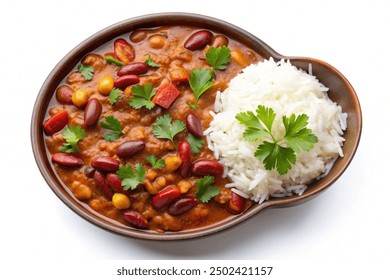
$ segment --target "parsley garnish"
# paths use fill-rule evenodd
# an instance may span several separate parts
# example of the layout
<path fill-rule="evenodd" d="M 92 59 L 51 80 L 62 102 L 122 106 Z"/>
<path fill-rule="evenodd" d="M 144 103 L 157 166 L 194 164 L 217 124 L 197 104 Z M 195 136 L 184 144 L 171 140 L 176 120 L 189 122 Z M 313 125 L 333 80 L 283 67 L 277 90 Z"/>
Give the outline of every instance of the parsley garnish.
<path fill-rule="evenodd" d="M 173 137 L 174 138 L 176 134 L 177 134 L 185 129 L 185 125 L 182 121 L 177 120 L 171 123 L 172 119 L 172 118 L 169 114 L 165 114 L 165 115 L 160 116 L 156 119 L 155 124 L 152 125 L 152 134 L 158 138 L 167 139 L 171 141 L 174 145 Z"/>
<path fill-rule="evenodd" d="M 318 142 L 318 138 L 313 134 L 311 129 L 306 128 L 309 117 L 305 114 L 298 115 L 297 118 L 293 113 L 289 118 L 283 115 L 282 120 L 285 130 L 285 135 L 277 140 L 272 133 L 272 128 L 276 115 L 272 108 L 259 105 L 256 111 L 256 115 L 252 112 L 248 111 L 237 114 L 236 118 L 239 122 L 247 127 L 243 134 L 244 139 L 252 142 L 260 140 L 264 142 L 258 146 L 255 155 L 258 159 L 262 160 L 264 165 L 267 170 L 277 169 L 278 173 L 282 175 L 287 173 L 288 171 L 296 161 L 296 156 L 301 150 L 308 151 L 312 149 L 314 144 Z"/>
<path fill-rule="evenodd" d="M 121 165 L 116 173 L 121 180 L 122 178 L 122 186 L 124 190 L 133 190 L 141 183 L 145 180 L 145 169 L 143 165 L 141 164 L 136 164 L 134 170 L 132 166 L 126 165 Z"/>
<path fill-rule="evenodd" d="M 214 177 L 212 176 L 204 176 L 203 178 L 199 179 L 196 181 L 197 185 L 197 189 L 196 196 L 198 199 L 204 203 L 206 203 L 213 197 L 219 194 L 220 191 L 218 187 L 210 185 L 214 184 Z"/>
<path fill-rule="evenodd" d="M 152 168 L 155 169 L 160 169 L 164 167 L 165 165 L 165 161 L 163 159 L 159 158 L 158 159 L 155 155 L 151 154 L 146 157 L 146 161 L 151 164 Z"/>
<path fill-rule="evenodd" d="M 136 85 L 131 88 L 132 94 L 134 97 L 130 98 L 129 105 L 135 109 L 140 109 L 141 107 L 145 107 L 149 110 L 151 110 L 155 105 L 151 100 L 152 97 L 156 94 L 156 90 L 152 90 L 152 83 L 148 83 L 143 86 L 141 85 Z"/>
<path fill-rule="evenodd" d="M 99 122 L 99 125 L 104 128 L 111 130 L 107 132 L 103 135 L 103 136 L 106 141 L 111 142 L 112 142 L 118 139 L 123 133 L 121 129 L 121 124 L 119 120 L 118 120 L 113 116 L 107 116 L 104 121 Z"/>
<path fill-rule="evenodd" d="M 147 56 L 147 58 L 144 63 L 145 64 L 151 67 L 160 67 L 161 65 L 154 62 L 151 57 L 149 53 Z"/>
<path fill-rule="evenodd" d="M 225 46 L 221 46 L 223 47 L 211 47 L 207 53 L 206 54 L 206 59 L 207 63 L 211 65 L 214 69 L 221 70 L 225 70 L 230 62 L 230 49 Z"/>
<path fill-rule="evenodd" d="M 80 72 L 83 77 L 88 81 L 92 79 L 94 72 L 94 68 L 91 66 L 85 65 L 81 63 L 77 68 L 78 72 Z"/>
<path fill-rule="evenodd" d="M 196 154 L 202 149 L 204 142 L 202 138 L 195 137 L 193 134 L 189 133 L 188 137 L 186 139 L 190 145 L 191 153 Z"/>
<path fill-rule="evenodd" d="M 77 146 L 78 141 L 83 139 L 84 138 L 86 134 L 84 130 L 78 125 L 76 126 L 72 124 L 68 127 L 65 127 L 62 132 L 62 136 L 66 141 L 67 142 L 58 149 L 62 152 L 70 153 L 79 151 L 78 144 Z"/>
<path fill-rule="evenodd" d="M 212 69 L 200 68 L 196 68 L 198 69 L 193 69 L 190 73 L 190 78 L 189 82 L 191 89 L 193 92 L 195 96 L 195 105 L 191 104 L 187 102 L 187 103 L 192 109 L 196 110 L 198 105 L 198 101 L 201 95 L 207 90 L 214 85 L 214 81 L 210 81 L 214 78 L 214 73 Z"/>
<path fill-rule="evenodd" d="M 120 61 L 119 60 L 114 58 L 110 56 L 105 56 L 105 60 L 106 62 L 114 64 L 120 67 L 124 65 L 124 63 Z"/>
<path fill-rule="evenodd" d="M 109 94 L 109 101 L 110 105 L 113 105 L 121 99 L 123 98 L 123 91 L 117 88 L 113 88 Z"/>

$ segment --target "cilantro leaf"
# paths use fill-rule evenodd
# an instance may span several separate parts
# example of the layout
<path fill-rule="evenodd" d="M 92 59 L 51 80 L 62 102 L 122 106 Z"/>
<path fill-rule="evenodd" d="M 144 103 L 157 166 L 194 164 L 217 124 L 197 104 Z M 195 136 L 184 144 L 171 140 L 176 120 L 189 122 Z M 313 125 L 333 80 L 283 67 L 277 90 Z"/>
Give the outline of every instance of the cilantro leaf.
<path fill-rule="evenodd" d="M 258 158 L 263 161 L 264 165 L 267 170 L 271 170 L 275 168 L 277 169 L 278 173 L 282 175 L 288 172 L 288 171 L 296 161 L 296 156 L 293 149 L 287 148 L 281 146 L 276 143 L 273 143 L 265 141 L 264 143 L 258 146 L 255 155 Z"/>
<path fill-rule="evenodd" d="M 165 165 L 165 161 L 163 159 L 159 158 L 158 159 L 155 155 L 151 154 L 146 157 L 146 161 L 151 164 L 152 168 L 155 169 L 160 169 L 164 167 Z"/>
<path fill-rule="evenodd" d="M 105 121 L 103 121 L 99 122 L 99 125 L 104 128 L 111 130 L 107 132 L 103 135 L 103 136 L 106 141 L 111 142 L 112 142 L 118 139 L 123 133 L 121 129 L 121 124 L 119 120 L 118 120 L 113 116 L 109 116 L 105 118 Z"/>
<path fill-rule="evenodd" d="M 243 134 L 244 139 L 250 142 L 254 142 L 258 140 L 260 138 L 267 137 L 269 133 L 268 132 L 262 125 L 259 120 L 257 116 L 252 112 L 250 111 L 246 111 L 248 112 L 242 112 L 237 114 L 235 118 L 242 124 L 246 126 L 248 126 L 247 127 Z"/>
<path fill-rule="evenodd" d="M 304 114 L 297 117 L 296 118 L 294 114 L 289 117 L 283 116 L 283 122 L 286 132 L 284 139 L 289 146 L 296 152 L 303 150 L 305 151 L 309 151 L 313 148 L 314 144 L 318 142 L 318 138 L 313 134 L 311 129 L 306 128 L 308 121 L 308 116 Z"/>
<path fill-rule="evenodd" d="M 210 81 L 214 78 L 214 74 L 213 70 L 209 69 L 201 68 L 196 68 L 198 69 L 193 69 L 190 73 L 190 79 L 189 81 L 190 87 L 193 92 L 195 96 L 195 105 L 188 103 L 187 103 L 192 109 L 196 110 L 198 105 L 198 101 L 201 95 L 215 84 L 214 83 L 213 81 Z"/>
<path fill-rule="evenodd" d="M 124 190 L 133 190 L 141 183 L 145 180 L 146 175 L 144 166 L 141 164 L 136 164 L 134 170 L 132 166 L 126 165 L 121 165 L 116 173 L 121 180 L 122 178 L 122 186 Z"/>
<path fill-rule="evenodd" d="M 260 105 L 256 110 L 257 115 L 256 115 L 258 119 L 262 121 L 265 125 L 267 129 L 270 134 L 272 133 L 272 125 L 276 116 L 276 115 L 273 109 Z"/>
<path fill-rule="evenodd" d="M 236 118 L 239 122 L 247 127 L 243 134 L 244 139 L 251 142 L 260 141 L 264 142 L 258 146 L 254 155 L 263 162 L 265 169 L 270 170 L 276 168 L 280 175 L 286 174 L 295 162 L 297 154 L 302 150 L 307 151 L 311 150 L 318 141 L 317 136 L 312 133 L 312 130 L 307 128 L 309 117 L 305 114 L 298 115 L 297 118 L 294 113 L 290 117 L 282 116 L 282 120 L 285 130 L 284 136 L 277 140 L 272 133 L 272 128 L 276 115 L 273 109 L 260 105 L 256 108 L 256 115 L 250 111 L 237 114 Z M 270 139 L 272 142 L 266 141 Z"/>
<path fill-rule="evenodd" d="M 147 58 L 144 63 L 145 64 L 151 67 L 160 67 L 161 65 L 154 62 L 151 57 L 149 53 L 147 56 Z"/>
<path fill-rule="evenodd" d="M 220 191 L 218 187 L 214 186 L 211 185 L 214 184 L 214 177 L 212 176 L 204 176 L 203 178 L 199 179 L 196 181 L 197 187 L 196 197 L 201 201 L 204 203 L 206 203 L 213 197 L 219 194 Z"/>
<path fill-rule="evenodd" d="M 188 137 L 186 139 L 190 145 L 191 153 L 195 154 L 199 153 L 203 146 L 204 142 L 202 138 L 198 138 L 193 135 L 194 134 L 189 133 Z"/>
<path fill-rule="evenodd" d="M 230 49 L 225 46 L 221 46 L 223 47 L 211 47 L 207 53 L 206 54 L 206 59 L 207 63 L 211 65 L 214 69 L 221 70 L 225 70 L 230 62 Z"/>
<path fill-rule="evenodd" d="M 123 91 L 117 88 L 114 88 L 110 91 L 109 96 L 109 101 L 110 105 L 112 105 L 116 104 L 119 100 L 123 98 Z"/>
<path fill-rule="evenodd" d="M 106 62 L 114 64 L 120 67 L 124 65 L 125 64 L 121 61 L 110 56 L 106 56 L 104 57 Z"/>
<path fill-rule="evenodd" d="M 78 72 L 82 73 L 80 74 L 86 79 L 84 80 L 90 81 L 92 79 L 94 72 L 94 68 L 91 66 L 85 65 L 81 63 L 77 68 Z"/>
<path fill-rule="evenodd" d="M 132 94 L 134 97 L 130 98 L 129 105 L 135 109 L 140 109 L 141 107 L 145 107 L 149 110 L 151 110 L 155 105 L 151 100 L 152 97 L 156 94 L 156 90 L 152 90 L 152 83 L 148 83 L 143 86 L 141 85 L 136 85 L 131 88 Z"/>
<path fill-rule="evenodd" d="M 76 126 L 72 124 L 68 127 L 65 127 L 62 132 L 62 136 L 67 141 L 58 149 L 62 152 L 70 153 L 79 151 L 78 144 L 77 146 L 78 141 L 84 139 L 86 134 L 84 130 L 78 125 Z"/>
<path fill-rule="evenodd" d="M 155 124 L 152 125 L 152 134 L 158 138 L 167 139 L 174 143 L 173 139 L 174 139 L 175 135 L 177 134 L 185 129 L 185 124 L 182 122 L 178 120 L 172 122 L 172 118 L 169 114 L 165 114 L 161 116 L 160 116 L 156 119 Z"/>

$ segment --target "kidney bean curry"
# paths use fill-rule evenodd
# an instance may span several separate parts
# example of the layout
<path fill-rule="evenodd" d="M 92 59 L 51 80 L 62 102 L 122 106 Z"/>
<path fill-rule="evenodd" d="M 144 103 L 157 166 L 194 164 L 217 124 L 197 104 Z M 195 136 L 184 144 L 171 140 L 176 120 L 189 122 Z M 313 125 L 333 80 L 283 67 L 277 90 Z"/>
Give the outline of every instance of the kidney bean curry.
<path fill-rule="evenodd" d="M 102 215 L 131 227 L 159 232 L 188 230 L 213 224 L 243 212 L 251 205 L 251 201 L 238 195 L 225 185 L 232 182 L 225 176 L 224 167 L 213 157 L 213 152 L 208 149 L 207 140 L 203 132 L 209 125 L 217 91 L 222 91 L 228 86 L 228 82 L 250 64 L 264 59 L 241 43 L 216 32 L 189 26 L 164 26 L 156 29 L 140 29 L 116 38 L 85 56 L 57 88 L 49 105 L 46 118 L 43 124 L 46 146 L 51 155 L 51 160 L 58 176 L 77 199 Z"/>

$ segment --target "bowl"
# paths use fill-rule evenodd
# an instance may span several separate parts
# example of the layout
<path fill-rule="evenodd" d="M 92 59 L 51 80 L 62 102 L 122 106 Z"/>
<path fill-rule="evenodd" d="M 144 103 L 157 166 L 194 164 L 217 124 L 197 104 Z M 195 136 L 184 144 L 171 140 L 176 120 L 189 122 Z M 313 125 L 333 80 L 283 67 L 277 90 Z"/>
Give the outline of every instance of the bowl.
<path fill-rule="evenodd" d="M 327 189 L 340 177 L 350 164 L 358 147 L 362 128 L 362 114 L 358 98 L 353 88 L 346 78 L 336 69 L 327 63 L 314 58 L 302 57 L 290 57 L 279 54 L 261 40 L 248 32 L 240 28 L 222 20 L 202 15 L 185 13 L 160 13 L 136 17 L 115 24 L 96 33 L 81 43 L 72 50 L 59 62 L 46 79 L 37 97 L 33 111 L 31 125 L 31 137 L 33 153 L 40 172 L 51 189 L 60 199 L 64 203 L 78 215 L 97 226 L 114 233 L 130 237 L 153 240 L 174 240 L 189 239 L 213 234 L 234 226 L 246 220 L 267 208 L 294 206 L 313 198 Z M 306 71 L 310 68 L 312 72 L 323 84 L 329 88 L 329 95 L 331 99 L 341 105 L 344 111 L 348 114 L 347 129 L 345 133 L 344 157 L 337 160 L 327 176 L 311 184 L 301 196 L 296 195 L 283 198 L 273 198 L 260 204 L 254 204 L 246 212 L 207 227 L 179 232 L 167 232 L 163 234 L 150 231 L 144 231 L 129 227 L 107 218 L 92 210 L 73 196 L 59 179 L 54 170 L 44 142 L 44 136 L 42 125 L 49 102 L 56 88 L 65 77 L 85 55 L 105 43 L 120 35 L 139 28 L 152 28 L 164 25 L 190 25 L 213 30 L 227 35 L 245 44 L 265 58 L 272 58 L 276 60 L 289 59 L 292 64 Z"/>

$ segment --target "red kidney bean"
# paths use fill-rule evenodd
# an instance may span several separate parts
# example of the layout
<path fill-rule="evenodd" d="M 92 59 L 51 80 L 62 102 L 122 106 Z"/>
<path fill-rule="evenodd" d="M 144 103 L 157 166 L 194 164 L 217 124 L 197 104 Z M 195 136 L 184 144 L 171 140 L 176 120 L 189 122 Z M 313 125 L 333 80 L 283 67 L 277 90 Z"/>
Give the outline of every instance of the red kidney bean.
<path fill-rule="evenodd" d="M 141 151 L 145 148 L 145 144 L 143 141 L 137 140 L 133 140 L 131 141 L 127 141 L 118 146 L 116 150 L 116 154 L 120 157 L 122 158 L 126 158 L 130 157 L 135 154 Z"/>
<path fill-rule="evenodd" d="M 240 213 L 244 211 L 246 206 L 246 199 L 239 195 L 234 192 L 231 192 L 231 198 L 228 205 L 229 209 L 237 213 Z"/>
<path fill-rule="evenodd" d="M 120 178 L 114 173 L 109 173 L 106 175 L 106 179 L 109 185 L 114 191 L 114 192 L 118 192 L 123 193 L 124 191 L 122 186 L 122 182 Z"/>
<path fill-rule="evenodd" d="M 52 116 L 43 123 L 43 128 L 45 132 L 47 135 L 51 135 L 61 130 L 67 125 L 69 118 L 68 112 L 66 111 L 60 111 Z"/>
<path fill-rule="evenodd" d="M 146 229 L 149 227 L 146 219 L 141 213 L 131 210 L 127 210 L 123 212 L 124 218 L 127 222 L 131 224 L 133 227 L 141 229 Z"/>
<path fill-rule="evenodd" d="M 74 91 L 72 88 L 67 85 L 62 85 L 57 89 L 56 94 L 56 98 L 58 102 L 62 104 L 71 105 L 73 104 L 72 100 L 72 96 Z"/>
<path fill-rule="evenodd" d="M 193 196 L 184 196 L 169 206 L 168 211 L 169 214 L 175 216 L 181 215 L 182 214 L 188 211 L 194 207 L 198 204 L 198 200 Z"/>
<path fill-rule="evenodd" d="M 130 75 L 130 74 L 134 75 L 138 75 L 145 74 L 148 70 L 148 66 L 145 64 L 141 62 L 135 62 L 130 64 L 122 66 L 121 68 L 117 73 L 118 76 Z"/>
<path fill-rule="evenodd" d="M 134 75 L 125 75 L 119 77 L 114 80 L 114 87 L 122 89 L 124 89 L 128 86 L 136 84 L 138 84 L 140 80 L 138 76 Z"/>
<path fill-rule="evenodd" d="M 195 136 L 198 137 L 202 137 L 203 135 L 203 130 L 200 119 L 195 115 L 195 114 L 191 113 L 187 115 L 186 120 L 186 124 L 187 130 Z"/>
<path fill-rule="evenodd" d="M 100 101 L 96 98 L 91 98 L 93 99 L 88 100 L 84 112 L 84 124 L 87 126 L 91 126 L 95 125 L 98 121 L 100 117 L 102 110 L 102 105 Z"/>
<path fill-rule="evenodd" d="M 108 199 L 111 200 L 113 195 L 113 193 L 111 189 L 106 180 L 106 176 L 101 172 L 99 170 L 95 170 L 94 175 L 93 177 L 97 187 L 102 194 Z"/>
<path fill-rule="evenodd" d="M 194 175 L 201 176 L 209 175 L 212 176 L 222 176 L 224 169 L 222 165 L 223 164 L 221 164 L 215 160 L 207 159 L 200 159 L 192 163 L 191 171 Z"/>
<path fill-rule="evenodd" d="M 115 159 L 111 157 L 105 156 L 100 156 L 92 159 L 91 163 L 92 167 L 98 170 L 106 172 L 114 172 L 118 170 L 119 168 L 120 163 Z"/>
<path fill-rule="evenodd" d="M 137 43 L 140 42 L 146 38 L 147 34 L 148 33 L 144 30 L 137 30 L 133 31 L 130 35 L 129 38 L 133 43 Z"/>
<path fill-rule="evenodd" d="M 57 153 L 52 155 L 52 161 L 56 163 L 65 167 L 70 167 L 74 168 L 79 167 L 83 165 L 83 161 L 79 158 L 75 156 L 64 153 Z"/>
<path fill-rule="evenodd" d="M 170 204 L 180 197 L 181 193 L 179 188 L 175 185 L 171 185 L 167 187 L 158 192 L 153 198 L 151 202 L 151 205 L 157 210 L 158 210 L 162 209 Z"/>
<path fill-rule="evenodd" d="M 178 146 L 178 154 L 182 162 L 181 166 L 179 167 L 179 171 L 182 177 L 186 178 L 189 174 L 190 169 L 191 165 L 191 155 L 190 144 L 185 140 L 184 140 L 180 142 Z"/>
<path fill-rule="evenodd" d="M 217 35 L 213 37 L 211 41 L 211 46 L 216 47 L 214 48 L 225 46 L 229 45 L 228 44 L 228 38 L 224 37 L 226 36 L 221 35 Z"/>
<path fill-rule="evenodd" d="M 93 177 L 95 170 L 93 167 L 89 166 L 85 168 L 84 171 L 85 175 L 89 178 L 93 178 Z"/>
<path fill-rule="evenodd" d="M 114 51 L 116 58 L 126 64 L 128 64 L 135 59 L 135 51 L 134 49 L 126 40 L 122 39 L 117 39 L 114 43 Z"/>
<path fill-rule="evenodd" d="M 211 42 L 213 35 L 210 31 L 206 30 L 201 30 L 194 33 L 188 38 L 184 44 L 184 47 L 189 50 L 193 51 L 201 49 Z"/>

